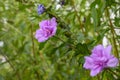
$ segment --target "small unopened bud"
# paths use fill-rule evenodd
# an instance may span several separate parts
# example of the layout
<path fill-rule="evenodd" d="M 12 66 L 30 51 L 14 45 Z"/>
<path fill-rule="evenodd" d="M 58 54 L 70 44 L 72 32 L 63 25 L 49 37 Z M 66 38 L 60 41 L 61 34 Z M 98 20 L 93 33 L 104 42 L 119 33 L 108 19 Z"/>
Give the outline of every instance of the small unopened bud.
<path fill-rule="evenodd" d="M 40 4 L 39 3 L 37 10 L 39 15 L 44 13 L 45 9 L 44 5 Z"/>

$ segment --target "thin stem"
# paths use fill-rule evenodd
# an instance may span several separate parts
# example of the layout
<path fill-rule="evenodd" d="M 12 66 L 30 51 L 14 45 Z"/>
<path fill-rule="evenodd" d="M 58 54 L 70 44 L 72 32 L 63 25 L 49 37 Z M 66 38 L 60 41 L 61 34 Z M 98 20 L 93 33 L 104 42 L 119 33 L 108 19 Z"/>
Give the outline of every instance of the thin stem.
<path fill-rule="evenodd" d="M 53 36 L 58 39 L 64 43 L 66 43 L 65 41 L 60 38 L 56 36 Z M 69 45 L 69 47 L 72 47 L 70 48 L 75 49 L 74 45 L 67 43 Z"/>
<path fill-rule="evenodd" d="M 32 52 L 35 59 L 36 59 L 35 48 L 34 49 L 34 44 L 33 31 L 33 24 L 31 27 L 31 32 L 32 44 Z M 36 69 L 35 72 L 36 75 L 38 80 L 40 79 L 39 73 Z M 36 60 L 32 62 L 35 64 L 36 65 L 37 64 Z"/>
<path fill-rule="evenodd" d="M 18 80 L 22 80 L 18 72 L 18 70 L 17 72 L 13 65 L 10 61 L 7 56 L 5 56 L 3 52 L 0 50 L 0 52 L 4 57 L 9 64 L 13 70 L 14 71 L 16 71 L 16 75 L 18 79 Z"/>
<path fill-rule="evenodd" d="M 33 32 L 33 24 L 31 27 L 31 32 L 32 44 L 32 52 L 34 57 L 35 57 L 35 53 L 34 44 Z"/>
<path fill-rule="evenodd" d="M 111 30 L 113 42 L 113 45 L 115 49 L 115 55 L 118 59 L 119 56 L 117 47 L 115 37 L 114 33 L 115 33 L 113 25 L 111 21 L 109 12 L 108 8 L 106 9 L 109 21 Z"/>
<path fill-rule="evenodd" d="M 78 20 L 83 34 L 84 32 L 85 34 L 83 26 L 80 20 L 80 16 L 79 16 L 75 6 L 75 4 L 74 0 L 72 0 L 73 6 L 74 9 Z"/>
<path fill-rule="evenodd" d="M 65 43 L 67 43 L 65 41 L 60 38 L 56 36 L 53 36 L 56 38 Z"/>
<path fill-rule="evenodd" d="M 107 70 L 118 77 L 120 77 L 120 75 L 116 74 L 115 72 L 110 69 L 107 69 Z"/>
<path fill-rule="evenodd" d="M 101 80 L 100 77 L 100 75 L 97 75 L 97 79 L 100 80 Z"/>

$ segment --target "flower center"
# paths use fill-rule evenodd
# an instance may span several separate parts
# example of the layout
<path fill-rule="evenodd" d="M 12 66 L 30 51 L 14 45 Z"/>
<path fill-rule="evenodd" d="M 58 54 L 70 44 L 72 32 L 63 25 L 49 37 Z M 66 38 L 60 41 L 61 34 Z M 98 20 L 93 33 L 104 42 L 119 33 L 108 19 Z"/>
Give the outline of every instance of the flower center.
<path fill-rule="evenodd" d="M 48 28 L 46 28 L 45 31 L 45 37 L 47 37 L 51 36 L 51 35 L 53 31 L 52 29 Z"/>
<path fill-rule="evenodd" d="M 105 67 L 107 63 L 108 60 L 104 61 L 99 61 L 96 63 L 100 66 Z"/>

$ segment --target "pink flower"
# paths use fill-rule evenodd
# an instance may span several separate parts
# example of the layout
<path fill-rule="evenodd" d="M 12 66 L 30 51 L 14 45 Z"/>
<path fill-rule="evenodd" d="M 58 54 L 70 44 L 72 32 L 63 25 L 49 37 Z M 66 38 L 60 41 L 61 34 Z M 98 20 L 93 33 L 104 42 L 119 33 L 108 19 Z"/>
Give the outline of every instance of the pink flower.
<path fill-rule="evenodd" d="M 105 48 L 101 45 L 99 45 L 93 48 L 95 49 L 92 50 L 92 54 L 89 56 L 85 56 L 85 62 L 83 66 L 85 68 L 91 70 L 91 71 L 90 75 L 93 76 L 97 75 L 99 73 L 105 68 L 112 67 L 116 67 L 118 63 L 118 59 L 114 57 L 111 53 L 111 51 L 112 47 L 110 45 Z"/>
<path fill-rule="evenodd" d="M 57 29 L 57 25 L 56 18 L 53 17 L 52 19 L 48 20 L 44 20 L 39 23 L 40 29 L 37 30 L 35 36 L 35 37 L 38 41 L 39 42 L 43 42 L 47 40 L 49 38 L 55 35 Z"/>

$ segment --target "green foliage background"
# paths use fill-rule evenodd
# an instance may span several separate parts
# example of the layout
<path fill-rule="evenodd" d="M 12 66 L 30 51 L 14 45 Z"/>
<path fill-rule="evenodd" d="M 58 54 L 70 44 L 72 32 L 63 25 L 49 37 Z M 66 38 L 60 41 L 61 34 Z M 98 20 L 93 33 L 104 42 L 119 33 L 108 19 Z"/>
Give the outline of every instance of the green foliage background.
<path fill-rule="evenodd" d="M 114 29 L 116 28 L 120 28 L 120 0 L 65 0 L 65 5 L 63 5 L 60 9 L 56 10 L 56 5 L 59 3 L 57 3 L 53 0 L 0 0 L 0 41 L 4 41 L 4 46 L 0 48 L 0 56 L 4 57 L 7 60 L 4 62 L 0 61 L 0 80 L 120 80 L 120 70 L 120 66 L 110 70 L 118 74 L 117 78 L 114 74 L 110 72 L 104 71 L 97 76 L 95 77 L 90 77 L 89 70 L 85 70 L 83 67 L 84 60 L 84 56 L 90 55 L 91 53 L 91 49 L 95 46 L 99 44 L 102 44 L 102 40 L 105 35 L 109 40 L 113 47 L 113 54 L 118 58 L 119 58 L 120 52 L 120 36 L 116 34 Z M 43 43 L 38 43 L 34 36 L 35 32 L 39 27 L 39 22 L 46 19 L 49 19 L 54 16 L 57 18 L 58 22 L 57 31 L 56 35 L 45 42 Z M 37 5 L 39 4 L 44 4 L 47 10 L 44 14 L 40 15 L 38 15 L 37 10 Z M 115 14 L 115 18 L 111 19 L 110 17 L 113 12 Z M 89 4 L 88 8 L 86 5 L 89 3 Z"/>

